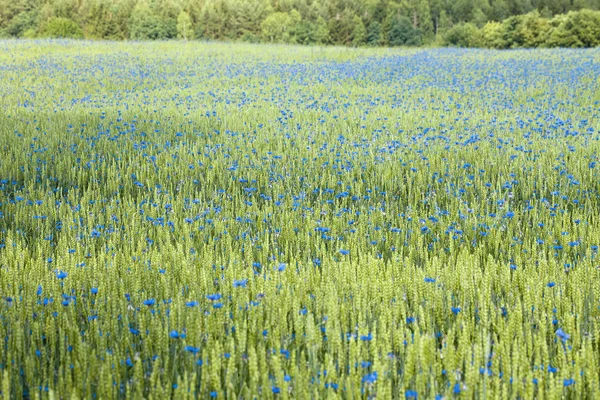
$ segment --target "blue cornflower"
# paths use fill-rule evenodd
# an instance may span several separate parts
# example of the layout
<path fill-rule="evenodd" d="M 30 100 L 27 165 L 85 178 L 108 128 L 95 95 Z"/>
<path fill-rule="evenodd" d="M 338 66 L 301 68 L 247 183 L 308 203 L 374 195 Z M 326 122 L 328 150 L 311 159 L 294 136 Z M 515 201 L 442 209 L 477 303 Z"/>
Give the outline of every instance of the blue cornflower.
<path fill-rule="evenodd" d="M 558 338 L 560 339 L 564 342 L 570 339 L 570 335 L 569 335 L 566 333 L 560 328 L 558 328 L 555 333 Z"/>
<path fill-rule="evenodd" d="M 62 280 L 63 279 L 67 278 L 68 277 L 68 273 L 63 271 L 58 271 L 56 274 L 56 276 L 57 278 Z"/>
<path fill-rule="evenodd" d="M 339 253 L 343 255 L 347 255 L 351 252 L 349 250 L 341 249 L 340 248 Z"/>
<path fill-rule="evenodd" d="M 373 372 L 371 373 L 366 375 L 362 378 L 362 382 L 364 383 L 371 384 L 375 383 L 378 377 L 378 373 L 377 372 Z"/>
<path fill-rule="evenodd" d="M 454 386 L 453 391 L 454 394 L 460 394 L 462 390 L 461 389 L 461 385 L 458 383 L 457 382 Z"/>
<path fill-rule="evenodd" d="M 248 281 L 248 279 L 244 279 L 240 280 L 234 280 L 233 285 L 235 287 L 237 287 L 246 288 Z"/>
<path fill-rule="evenodd" d="M 147 306 L 151 306 L 155 305 L 156 301 L 154 298 L 150 298 L 150 299 L 145 300 L 144 299 L 143 304 Z"/>
<path fill-rule="evenodd" d="M 372 339 L 372 335 L 370 332 L 368 335 L 364 335 L 360 337 L 360 340 L 363 341 L 371 341 Z"/>
<path fill-rule="evenodd" d="M 575 384 L 575 380 L 572 378 L 568 379 L 565 379 L 563 383 L 564 387 L 567 387 Z"/>
<path fill-rule="evenodd" d="M 200 350 L 199 348 L 192 346 L 186 346 L 184 349 L 184 350 L 193 354 L 197 354 Z"/>

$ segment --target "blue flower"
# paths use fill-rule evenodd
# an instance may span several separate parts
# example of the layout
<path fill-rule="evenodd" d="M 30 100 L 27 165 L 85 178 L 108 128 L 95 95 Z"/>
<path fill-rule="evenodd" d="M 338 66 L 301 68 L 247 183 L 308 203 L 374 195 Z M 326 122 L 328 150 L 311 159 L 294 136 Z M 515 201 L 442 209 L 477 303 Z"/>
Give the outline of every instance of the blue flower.
<path fill-rule="evenodd" d="M 187 352 L 189 352 L 193 354 L 197 354 L 200 350 L 199 348 L 192 346 L 187 346 L 183 349 Z"/>
<path fill-rule="evenodd" d="M 169 334 L 170 338 L 177 339 L 181 336 L 179 334 L 176 330 L 172 330 Z"/>
<path fill-rule="evenodd" d="M 248 281 L 248 279 L 244 279 L 240 280 L 234 280 L 233 285 L 235 287 L 237 287 L 246 288 Z"/>
<path fill-rule="evenodd" d="M 147 306 L 151 306 L 155 305 L 156 301 L 154 298 L 150 298 L 150 299 L 145 300 L 144 299 L 143 304 Z"/>
<path fill-rule="evenodd" d="M 459 394 L 460 394 L 462 390 L 461 389 L 461 385 L 458 383 L 456 383 L 453 388 L 453 393 L 458 395 Z"/>
<path fill-rule="evenodd" d="M 564 342 L 570 339 L 570 335 L 569 335 L 566 333 L 560 328 L 558 328 L 555 333 L 557 337 L 563 341 Z"/>
<path fill-rule="evenodd" d="M 66 278 L 68 277 L 68 273 L 63 271 L 59 271 L 56 273 L 56 277 L 61 280 Z"/>
<path fill-rule="evenodd" d="M 272 392 L 275 394 L 279 394 L 281 391 L 279 387 L 272 387 Z"/>
<path fill-rule="evenodd" d="M 452 307 L 451 310 L 454 315 L 456 315 L 461 312 L 461 307 Z"/>
<path fill-rule="evenodd" d="M 222 298 L 222 294 L 218 293 L 216 294 L 211 294 L 206 296 L 207 299 L 211 301 L 216 301 Z"/>
<path fill-rule="evenodd" d="M 378 373 L 377 372 L 373 372 L 371 373 L 366 375 L 362 378 L 362 382 L 364 383 L 371 384 L 375 383 L 378 377 Z"/>
<path fill-rule="evenodd" d="M 551 288 L 555 286 L 557 284 L 554 282 L 549 282 L 547 285 L 547 287 Z"/>
<path fill-rule="evenodd" d="M 340 248 L 339 253 L 343 255 L 347 255 L 351 252 L 349 250 L 341 249 Z"/>
<path fill-rule="evenodd" d="M 195 307 L 199 305 L 198 301 L 189 301 L 185 303 L 186 306 L 192 308 L 190 307 Z"/>
<path fill-rule="evenodd" d="M 96 294 L 98 293 L 98 288 L 94 287 L 93 286 L 90 290 L 91 294 L 95 295 Z"/>
<path fill-rule="evenodd" d="M 563 387 L 568 387 L 575 384 L 575 380 L 572 378 L 568 379 L 564 379 L 563 385 L 565 386 Z"/>
<path fill-rule="evenodd" d="M 418 393 L 416 391 L 412 390 L 407 390 L 405 393 L 405 398 L 408 399 L 417 399 L 418 397 Z"/>

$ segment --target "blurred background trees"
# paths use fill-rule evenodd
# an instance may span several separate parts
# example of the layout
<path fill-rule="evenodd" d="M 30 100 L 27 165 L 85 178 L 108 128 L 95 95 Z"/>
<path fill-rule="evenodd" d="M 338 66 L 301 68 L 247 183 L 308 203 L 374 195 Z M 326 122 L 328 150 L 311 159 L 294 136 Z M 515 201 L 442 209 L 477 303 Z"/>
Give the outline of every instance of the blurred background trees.
<path fill-rule="evenodd" d="M 600 45 L 600 0 L 287 0 L 0 0 L 0 37 L 58 37 L 121 40 L 162 40 L 169 39 L 240 40 L 252 42 L 267 42 L 309 44 L 328 44 L 352 46 L 413 46 L 434 44 L 467 47 L 511 48 L 518 47 L 589 47 Z"/>

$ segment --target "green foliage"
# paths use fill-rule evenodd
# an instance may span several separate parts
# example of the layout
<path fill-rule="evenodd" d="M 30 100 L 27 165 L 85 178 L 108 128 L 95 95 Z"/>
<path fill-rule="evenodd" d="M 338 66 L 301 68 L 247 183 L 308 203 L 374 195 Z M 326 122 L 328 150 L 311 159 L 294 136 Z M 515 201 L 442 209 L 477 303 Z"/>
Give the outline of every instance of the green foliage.
<path fill-rule="evenodd" d="M 490 21 L 483 26 L 481 34 L 482 34 L 482 38 L 483 46 L 488 48 L 497 49 L 505 49 L 509 47 L 509 43 L 505 37 L 505 27 L 502 23 L 498 22 Z"/>
<path fill-rule="evenodd" d="M 129 22 L 129 30 L 130 38 L 136 40 L 162 40 L 176 37 L 177 33 L 177 25 L 176 20 L 160 18 L 145 0 L 141 0 L 133 10 Z"/>
<path fill-rule="evenodd" d="M 331 42 L 330 32 L 327 23 L 323 17 L 319 16 L 316 22 L 315 30 L 314 35 L 314 39 L 315 43 L 320 44 L 327 44 Z"/>
<path fill-rule="evenodd" d="M 393 17 L 388 35 L 388 41 L 391 46 L 417 46 L 421 44 L 422 38 L 422 33 L 419 29 L 414 27 L 413 22 L 407 17 L 403 16 Z"/>
<path fill-rule="evenodd" d="M 556 27 L 550 34 L 546 43 L 547 47 L 595 47 L 600 45 L 600 11 L 582 10 L 577 12 L 572 11 L 563 16 L 559 17 L 559 20 L 555 23 Z"/>
<path fill-rule="evenodd" d="M 178 38 L 186 40 L 193 38 L 194 33 L 192 25 L 191 19 L 188 13 L 182 10 L 177 19 L 177 32 Z"/>
<path fill-rule="evenodd" d="M 43 25 L 40 34 L 42 37 L 55 38 L 73 38 L 78 39 L 83 38 L 83 32 L 80 26 L 74 21 L 70 19 L 61 17 L 52 17 Z"/>
<path fill-rule="evenodd" d="M 191 39 L 310 44 L 328 44 L 349 46 L 424 45 L 447 43 L 444 37 L 451 28 L 457 27 L 451 34 L 455 41 L 496 48 L 543 47 L 592 47 L 598 44 L 598 0 L 492 0 L 458 0 L 451 2 L 444 0 L 371 0 L 364 1 L 318 0 L 25 0 L 0 0 L 0 32 L 1 36 L 24 37 L 27 30 L 29 38 L 42 32 L 47 21 L 53 18 L 67 18 L 81 27 L 85 38 L 119 40 L 140 40 Z M 501 30 L 497 25 L 485 26 L 489 22 L 500 22 L 504 24 Z M 471 29 L 464 23 L 470 23 L 479 28 L 479 33 Z M 473 33 L 476 37 L 471 40 L 464 36 Z"/>
<path fill-rule="evenodd" d="M 367 33 L 367 43 L 372 46 L 378 46 L 382 44 L 383 37 L 382 32 L 382 28 L 380 23 L 376 21 L 372 21 L 369 26 Z"/>
<path fill-rule="evenodd" d="M 445 43 L 450 46 L 461 47 L 480 47 L 482 44 L 482 39 L 480 30 L 478 30 L 476 26 L 470 23 L 463 23 L 456 25 L 447 31 L 444 36 Z"/>
<path fill-rule="evenodd" d="M 286 12 L 277 12 L 269 15 L 261 24 L 261 29 L 263 37 L 270 42 L 278 42 L 282 43 L 289 42 L 290 38 L 291 19 L 289 14 Z"/>
<path fill-rule="evenodd" d="M 37 13 L 34 11 L 27 11 L 18 14 L 12 19 L 6 28 L 6 33 L 13 37 L 24 37 L 25 32 L 31 29 L 36 29 L 37 25 Z"/>
<path fill-rule="evenodd" d="M 354 16 L 353 20 L 352 41 L 353 46 L 358 46 L 362 45 L 366 43 L 367 35 L 367 31 L 363 22 L 361 18 L 357 16 Z"/>
<path fill-rule="evenodd" d="M 558 15 L 550 20 L 541 16 L 539 12 L 534 11 L 527 14 L 510 17 L 501 22 L 489 22 L 480 29 L 473 25 L 465 24 L 456 25 L 445 34 L 445 43 L 452 46 L 471 47 L 477 47 L 481 46 L 495 49 L 516 48 L 561 47 L 594 47 L 600 45 L 600 11 L 582 10 L 577 12 L 573 11 L 563 15 Z"/>

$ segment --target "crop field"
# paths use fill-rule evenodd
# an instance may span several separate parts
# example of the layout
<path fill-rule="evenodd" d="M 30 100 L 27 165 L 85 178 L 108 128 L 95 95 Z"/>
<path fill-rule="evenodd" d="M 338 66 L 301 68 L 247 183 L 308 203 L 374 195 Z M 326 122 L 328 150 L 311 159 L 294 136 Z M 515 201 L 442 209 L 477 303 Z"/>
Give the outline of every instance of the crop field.
<path fill-rule="evenodd" d="M 0 384 L 3 398 L 102 399 L 126 398 L 307 399 L 451 399 L 455 398 L 592 399 L 600 395 L 600 50 L 552 50 L 360 49 L 172 42 L 138 43 L 0 40 Z"/>

